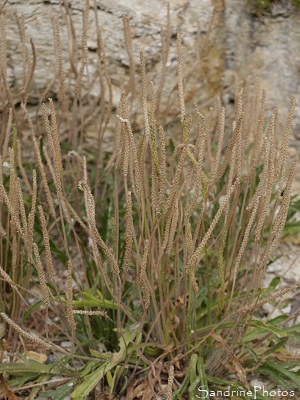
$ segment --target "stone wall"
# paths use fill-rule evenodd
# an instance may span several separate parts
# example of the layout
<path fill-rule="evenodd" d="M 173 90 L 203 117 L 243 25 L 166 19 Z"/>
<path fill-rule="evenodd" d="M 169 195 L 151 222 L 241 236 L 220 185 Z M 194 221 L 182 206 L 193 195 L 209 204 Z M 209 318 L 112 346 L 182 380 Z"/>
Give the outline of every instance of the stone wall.
<path fill-rule="evenodd" d="M 90 73 L 97 67 L 97 42 L 95 18 L 95 12 L 102 32 L 108 63 L 108 69 L 116 96 L 113 97 L 115 106 L 119 102 L 118 90 L 122 74 L 128 73 L 129 60 L 124 43 L 122 16 L 127 15 L 130 21 L 134 62 L 138 65 L 140 52 L 144 51 L 149 76 L 157 85 L 161 66 L 161 30 L 166 29 L 167 21 L 167 3 L 160 0 L 147 1 L 143 0 L 96 0 L 96 13 L 93 0 L 89 2 L 88 29 L 87 43 L 88 49 L 88 62 Z M 33 38 L 37 55 L 37 63 L 29 101 L 34 103 L 39 97 L 55 73 L 55 59 L 53 41 L 52 16 L 57 18 L 61 37 L 63 64 L 67 75 L 70 68 L 68 57 L 68 38 L 66 18 L 66 11 L 59 0 L 42 1 L 38 0 L 9 0 L 5 6 L 6 16 L 6 34 L 8 42 L 8 67 L 9 85 L 19 87 L 22 76 L 22 57 L 18 29 L 14 12 L 24 16 L 27 39 L 27 46 L 29 37 Z M 201 37 L 206 36 L 214 13 L 214 7 L 210 0 L 197 1 L 172 0 L 170 8 L 171 32 L 172 36 L 168 62 L 169 70 L 167 83 L 171 92 L 176 80 L 176 32 L 182 31 L 184 51 L 184 59 L 187 66 L 192 65 L 196 60 L 195 56 Z M 80 47 L 82 31 L 82 14 L 86 2 L 82 0 L 65 1 L 71 16 L 77 41 Z M 97 87 L 91 92 L 97 96 Z"/>
<path fill-rule="evenodd" d="M 176 33 L 180 31 L 182 35 L 187 111 L 193 111 L 193 101 L 197 100 L 200 107 L 205 108 L 216 104 L 216 96 L 223 90 L 222 98 L 230 118 L 234 105 L 234 96 L 244 79 L 251 75 L 260 74 L 263 87 L 267 90 L 267 114 L 270 115 L 276 102 L 279 106 L 280 115 L 279 122 L 282 131 L 292 95 L 296 95 L 297 103 L 293 131 L 291 155 L 299 151 L 300 133 L 300 12 L 289 0 L 272 2 L 272 8 L 260 12 L 249 0 L 170 0 L 171 42 L 167 64 L 168 71 L 163 94 L 165 108 L 163 114 L 165 123 L 172 122 L 179 112 L 179 103 L 175 92 L 177 77 Z M 167 4 L 161 0 L 99 0 L 87 2 L 80 0 L 65 1 L 53 0 L 8 0 L 4 8 L 6 16 L 7 60 L 7 70 L 8 82 L 12 90 L 18 91 L 22 81 L 22 48 L 15 14 L 23 15 L 26 35 L 26 45 L 30 59 L 29 37 L 33 39 L 36 51 L 36 67 L 30 90 L 28 104 L 36 105 L 44 91 L 55 75 L 57 64 L 55 57 L 53 41 L 53 17 L 56 18 L 61 37 L 63 70 L 70 85 L 75 85 L 69 58 L 69 46 L 66 14 L 71 15 L 78 48 L 76 52 L 76 68 L 81 69 L 82 12 L 89 2 L 87 47 L 88 51 L 88 74 L 84 74 L 84 81 L 86 86 L 90 85 L 89 76 L 97 72 L 98 65 L 96 31 L 96 17 L 101 28 L 108 64 L 107 68 L 112 83 L 113 103 L 114 109 L 118 106 L 120 95 L 120 81 L 123 74 L 129 76 L 129 61 L 124 42 L 122 15 L 128 15 L 131 27 L 133 56 L 138 81 L 139 77 L 139 55 L 142 50 L 145 55 L 148 77 L 154 82 L 155 88 L 159 88 L 162 65 L 161 29 L 165 31 L 167 24 Z M 101 89 L 100 82 L 96 81 L 90 87 L 89 96 L 99 96 Z M 133 103 L 132 117 L 136 119 L 136 130 L 143 129 L 143 122 L 138 117 Z M 59 85 L 57 81 L 51 88 L 50 96 L 56 98 Z M 91 123 L 88 134 L 92 137 L 95 129 Z"/>
<path fill-rule="evenodd" d="M 229 77 L 234 73 L 240 78 L 246 78 L 249 74 L 259 72 L 263 86 L 267 91 L 267 104 L 270 116 L 271 110 L 275 103 L 279 105 L 279 110 L 283 117 L 287 115 L 287 108 L 292 95 L 296 95 L 297 101 L 294 123 L 294 139 L 293 144 L 297 145 L 296 140 L 300 140 L 300 19 L 300 9 L 292 5 L 291 1 L 276 1 L 271 3 L 271 7 L 265 10 L 261 10 L 253 6 L 253 2 L 237 0 L 227 0 L 225 9 L 226 39 L 226 49 L 225 68 Z"/>

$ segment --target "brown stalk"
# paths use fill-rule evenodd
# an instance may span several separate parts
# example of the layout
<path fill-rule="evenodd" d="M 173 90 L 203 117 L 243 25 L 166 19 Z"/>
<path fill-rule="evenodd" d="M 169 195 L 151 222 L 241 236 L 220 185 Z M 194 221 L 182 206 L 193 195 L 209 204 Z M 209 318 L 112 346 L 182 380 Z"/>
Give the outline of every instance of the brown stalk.
<path fill-rule="evenodd" d="M 31 342 L 49 350 L 51 350 L 53 347 L 51 343 L 46 342 L 38 337 L 24 330 L 11 319 L 4 313 L 2 311 L 0 314 L 3 319 L 13 328 L 22 336 L 30 340 Z"/>
<path fill-rule="evenodd" d="M 165 206 L 165 194 L 167 181 L 166 180 L 166 153 L 165 138 L 165 134 L 162 126 L 159 126 L 159 138 L 160 142 L 159 149 L 159 169 L 160 173 L 159 182 L 159 197 L 158 202 L 157 213 L 161 213 Z"/>
<path fill-rule="evenodd" d="M 39 251 L 38 247 L 36 243 L 33 243 L 33 250 L 35 257 L 35 267 L 38 273 L 39 282 L 40 284 L 43 295 L 43 302 L 46 309 L 47 310 L 48 309 L 50 305 L 49 290 L 47 284 L 45 275 L 41 260 L 40 258 Z M 46 320 L 46 324 L 47 326 L 47 322 Z"/>
<path fill-rule="evenodd" d="M 167 5 L 167 23 L 166 32 L 162 31 L 161 29 L 162 57 L 162 68 L 160 82 L 158 86 L 156 105 L 156 110 L 158 114 L 160 109 L 161 101 L 162 96 L 165 83 L 167 74 L 167 64 L 170 47 L 171 41 L 171 30 L 170 7 L 170 3 L 168 0 Z"/>
<path fill-rule="evenodd" d="M 189 261 L 188 262 L 186 268 L 189 271 L 193 266 L 197 264 L 201 255 L 202 251 L 211 235 L 221 216 L 230 199 L 231 195 L 233 192 L 237 183 L 240 183 L 236 180 L 233 185 L 231 187 L 223 202 L 215 216 L 208 230 Z"/>
<path fill-rule="evenodd" d="M 29 182 L 27 175 L 27 174 L 23 165 L 22 159 L 21 148 L 21 143 L 19 139 L 17 139 L 16 150 L 16 155 L 18 167 L 20 171 L 22 178 L 22 179 L 25 184 L 26 188 L 31 195 L 32 193 L 32 189 Z"/>
<path fill-rule="evenodd" d="M 149 243 L 148 238 L 145 242 L 144 252 L 143 254 L 139 277 L 139 283 L 142 293 L 143 304 L 144 310 L 144 314 L 145 314 L 150 304 L 150 293 L 148 285 L 149 284 L 146 271 L 148 254 L 149 250 Z"/>
<path fill-rule="evenodd" d="M 132 43 L 132 35 L 130 27 L 130 24 L 128 16 L 123 16 L 122 20 L 123 22 L 124 40 L 127 53 L 129 61 L 129 81 L 126 88 L 126 97 L 130 92 L 131 94 L 131 99 L 133 99 L 135 95 L 135 64 L 133 56 Z"/>
<path fill-rule="evenodd" d="M 256 134 L 254 136 L 254 140 L 252 156 L 250 167 L 250 171 L 249 175 L 251 176 L 258 165 L 261 146 L 262 135 L 263 135 L 264 120 L 266 101 L 266 92 L 267 91 L 263 90 L 262 95 L 259 114 L 258 119 Z"/>
<path fill-rule="evenodd" d="M 221 156 L 222 147 L 224 138 L 225 122 L 225 109 L 223 108 L 222 107 L 220 115 L 219 128 L 219 137 L 218 141 L 217 150 L 214 162 L 213 167 L 212 173 L 210 179 L 210 185 L 211 187 L 214 183 L 216 178 Z"/>
<path fill-rule="evenodd" d="M 51 252 L 50 245 L 49 235 L 48 233 L 46 219 L 44 213 L 42 205 L 38 206 L 39 213 L 41 226 L 42 227 L 43 243 L 45 248 L 45 252 L 46 266 L 48 274 L 52 282 L 55 282 L 55 276 L 56 272 L 53 265 Z"/>
<path fill-rule="evenodd" d="M 72 274 L 73 270 L 71 261 L 69 260 L 67 264 L 68 265 L 67 272 L 67 287 L 66 292 L 67 308 L 66 315 L 68 323 L 70 326 L 72 330 L 72 332 L 74 332 L 76 328 L 76 324 L 73 313 L 73 307 L 72 303 L 73 299 L 73 285 L 72 287 L 73 281 Z"/>
<path fill-rule="evenodd" d="M 146 67 L 144 54 L 142 51 L 140 54 L 141 77 L 141 85 L 142 105 L 143 113 L 145 129 L 145 147 L 143 148 L 142 155 L 142 159 L 144 159 L 144 152 L 149 140 L 150 136 L 150 127 L 148 115 L 147 98 L 147 82 Z"/>
<path fill-rule="evenodd" d="M 32 248 L 34 237 L 34 224 L 36 211 L 37 193 L 37 185 L 36 170 L 33 170 L 32 177 L 33 182 L 32 187 L 32 199 L 31 210 L 28 216 L 28 256 L 29 260 L 32 260 Z"/>
<path fill-rule="evenodd" d="M 292 121 L 295 109 L 296 103 L 296 99 L 293 95 L 292 99 L 288 117 L 284 133 L 282 140 L 280 151 L 278 159 L 277 167 L 275 175 L 275 176 L 277 180 L 280 175 L 280 179 L 278 187 L 278 193 L 280 194 L 282 190 L 284 184 L 284 180 L 286 175 L 287 166 L 288 148 L 289 136 L 291 128 Z"/>
<path fill-rule="evenodd" d="M 56 219 L 56 214 L 54 205 L 50 190 L 48 184 L 46 175 L 44 167 L 39 148 L 35 135 L 33 125 L 30 117 L 25 107 L 26 106 L 22 104 L 21 106 L 26 117 L 28 121 L 29 126 L 32 140 L 33 142 L 33 146 L 36 159 L 41 176 L 43 186 L 50 211 L 53 218 Z"/>
<path fill-rule="evenodd" d="M 182 54 L 181 39 L 181 35 L 178 31 L 177 36 L 177 45 L 178 65 L 178 90 L 180 106 L 181 119 L 183 122 L 183 119 L 186 113 L 185 108 L 184 92 L 183 85 L 183 75 Z"/>
<path fill-rule="evenodd" d="M 13 111 L 12 108 L 9 108 L 9 112 L 7 124 L 6 129 L 5 138 L 4 136 L 4 141 L 2 149 L 2 156 L 3 160 L 6 160 L 8 150 L 8 146 L 11 134 L 12 122 Z"/>
<path fill-rule="evenodd" d="M 126 211 L 125 219 L 126 223 L 126 231 L 125 235 L 126 237 L 125 248 L 125 252 L 123 264 L 123 269 L 125 273 L 125 278 L 129 269 L 132 257 L 132 253 L 133 233 L 133 228 L 132 209 L 132 205 L 131 192 L 126 193 L 126 206 L 127 204 Z"/>

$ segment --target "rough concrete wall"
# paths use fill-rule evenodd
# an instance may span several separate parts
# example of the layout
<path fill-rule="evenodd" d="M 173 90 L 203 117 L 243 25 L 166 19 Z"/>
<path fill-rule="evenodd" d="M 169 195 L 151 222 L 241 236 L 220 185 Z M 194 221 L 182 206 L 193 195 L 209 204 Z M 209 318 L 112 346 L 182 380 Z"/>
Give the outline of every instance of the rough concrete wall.
<path fill-rule="evenodd" d="M 61 47 L 62 70 L 65 77 L 64 86 L 67 98 L 74 98 L 76 83 L 74 69 L 80 70 L 83 57 L 82 49 L 83 11 L 89 3 L 87 23 L 87 63 L 83 75 L 83 93 L 87 93 L 83 107 L 98 97 L 98 105 L 94 107 L 96 119 L 88 115 L 89 123 L 84 125 L 84 134 L 78 132 L 81 122 L 79 112 L 67 109 L 74 114 L 69 119 L 69 125 L 61 126 L 62 138 L 67 131 L 72 132 L 74 137 L 80 135 L 84 137 L 86 147 L 94 147 L 101 130 L 101 110 L 100 97 L 109 103 L 108 87 L 105 83 L 102 87 L 99 77 L 99 62 L 96 19 L 101 30 L 107 61 L 107 69 L 112 85 L 112 100 L 113 110 L 118 107 L 120 99 L 120 84 L 123 73 L 129 80 L 129 57 L 125 48 L 122 16 L 128 16 L 130 23 L 132 40 L 133 58 L 135 64 L 136 94 L 131 105 L 130 116 L 134 131 L 137 134 L 143 130 L 144 124 L 140 101 L 140 51 L 144 53 L 145 57 L 148 81 L 153 81 L 155 89 L 159 91 L 162 67 L 162 47 L 161 30 L 166 38 L 167 19 L 167 1 L 157 0 L 107 0 L 85 1 L 49 0 L 45 1 L 33 0 L 8 0 L 5 7 L 7 50 L 7 68 L 8 84 L 14 94 L 20 93 L 24 73 L 22 65 L 22 58 L 24 51 L 28 60 L 32 61 L 32 53 L 29 39 L 33 40 L 36 53 L 36 66 L 33 78 L 29 88 L 29 96 L 26 100 L 29 113 L 35 117 L 37 104 L 51 96 L 54 100 L 62 97 L 62 85 L 60 79 L 54 79 L 60 60 L 55 56 L 53 26 L 56 22 L 60 37 Z M 184 88 L 187 112 L 194 112 L 194 100 L 198 102 L 199 106 L 206 108 L 216 104 L 216 97 L 222 84 L 224 68 L 225 43 L 224 24 L 224 0 L 170 0 L 170 47 L 168 56 L 166 80 L 163 88 L 159 122 L 170 127 L 171 135 L 180 137 L 181 128 L 173 128 L 173 123 L 178 126 L 180 110 L 177 89 L 177 53 L 176 34 L 181 31 L 184 75 Z M 75 35 L 74 68 L 70 65 L 70 48 L 67 13 L 71 18 Z M 115 118 L 111 118 L 105 129 L 104 143 L 111 147 L 113 143 L 112 134 L 115 129 Z M 17 14 L 24 23 L 25 40 L 25 51 L 20 40 L 20 20 L 17 24 Z M 45 131 L 39 108 L 38 133 Z M 15 96 L 15 104 L 24 101 L 21 97 Z M 64 115 L 64 124 L 66 114 L 61 107 L 56 112 Z M 27 128 L 22 127 L 18 130 L 24 135 Z"/>
<path fill-rule="evenodd" d="M 266 115 L 270 117 L 273 107 L 277 102 L 279 111 L 279 134 L 282 135 L 285 128 L 286 119 L 292 96 L 296 96 L 296 105 L 290 138 L 289 156 L 299 156 L 300 146 L 300 25 L 300 8 L 294 6 L 290 0 L 272 2 L 271 7 L 266 10 L 257 10 L 250 2 L 238 0 L 226 0 L 225 13 L 226 46 L 225 69 L 225 80 L 229 86 L 237 79 L 245 78 L 250 74 L 259 73 L 261 80 L 262 86 L 267 92 L 267 110 Z M 299 193 L 300 183 L 300 165 L 298 161 L 294 185 L 294 191 Z M 227 101 L 233 98 L 233 90 L 227 94 Z"/>
<path fill-rule="evenodd" d="M 122 22 L 122 15 L 129 16 L 132 33 L 133 58 L 138 66 L 140 50 L 144 52 L 148 71 L 151 79 L 158 83 L 158 77 L 161 67 L 161 43 L 160 30 L 166 28 L 167 14 L 166 2 L 159 0 L 96 0 L 96 13 L 102 32 L 109 65 L 108 69 L 116 94 L 114 100 L 115 106 L 119 100 L 118 91 L 122 74 L 128 72 L 128 57 L 124 44 L 124 38 Z M 37 63 L 29 101 L 35 102 L 55 74 L 55 59 L 53 41 L 52 21 L 51 17 L 57 17 L 61 36 L 63 64 L 67 75 L 70 68 L 68 60 L 68 39 L 66 19 L 66 12 L 62 5 L 62 1 L 50 0 L 46 1 L 34 0 L 9 0 L 5 8 L 7 21 L 6 32 L 8 43 L 8 70 L 9 82 L 11 86 L 19 86 L 22 75 L 21 49 L 14 11 L 24 16 L 26 34 L 33 39 L 37 54 Z M 191 64 L 195 59 L 195 44 L 198 32 L 205 36 L 213 14 L 213 6 L 210 0 L 190 0 L 172 0 L 170 8 L 172 40 L 168 63 L 171 68 L 169 76 L 169 85 L 173 85 L 176 80 L 176 32 L 182 31 L 184 51 L 184 58 L 187 64 Z M 89 1 L 90 5 L 88 21 L 88 35 L 87 39 L 89 72 L 92 74 L 97 67 L 97 57 L 95 53 L 97 48 L 95 15 L 93 7 L 93 1 Z M 74 30 L 79 44 L 81 40 L 82 28 L 82 15 L 86 2 L 78 0 L 67 1 L 74 26 Z M 98 87 L 91 92 L 97 94 Z"/>
<path fill-rule="evenodd" d="M 300 15 L 300 10 L 292 5 L 291 1 L 272 2 L 271 8 L 266 10 L 260 10 L 254 7 L 250 2 L 238 0 L 227 0 L 225 10 L 226 36 L 226 51 L 225 68 L 227 72 L 227 76 L 233 78 L 232 72 L 240 78 L 246 78 L 249 74 L 259 73 L 262 81 L 262 85 L 267 91 L 267 107 L 269 116 L 273 106 L 277 103 L 282 117 L 286 116 L 292 95 L 296 96 L 297 100 L 294 123 L 294 133 L 295 139 L 300 139 L 300 25 L 299 21 Z"/>
<path fill-rule="evenodd" d="M 216 94 L 208 81 L 214 81 L 220 83 L 221 77 L 216 75 L 223 74 L 223 62 L 225 62 L 225 84 L 232 83 L 233 76 L 243 79 L 252 73 L 259 72 L 268 94 L 269 104 L 279 103 L 279 109 L 286 109 L 287 100 L 294 94 L 299 97 L 300 85 L 300 37 L 299 10 L 292 7 L 290 1 L 274 2 L 271 9 L 264 13 L 260 13 L 245 0 L 225 0 L 225 17 L 223 13 L 224 3 L 219 0 L 170 0 L 172 38 L 168 64 L 170 68 L 168 83 L 170 89 L 176 79 L 176 32 L 182 31 L 185 65 L 191 66 L 199 49 L 199 37 L 204 43 L 211 27 L 210 43 L 206 49 L 208 54 L 203 64 L 198 67 L 199 76 L 198 83 L 193 81 L 193 88 L 199 90 L 198 101 L 208 101 L 210 96 Z M 161 52 L 160 30 L 166 27 L 166 4 L 160 0 L 96 0 L 97 16 L 102 30 L 109 66 L 109 71 L 117 95 L 121 75 L 128 70 L 128 56 L 125 49 L 121 16 L 126 15 L 130 18 L 133 38 L 133 59 L 139 65 L 139 52 L 144 51 L 150 78 L 157 82 L 160 70 Z M 60 0 L 26 0 L 9 0 L 5 8 L 7 19 L 6 34 L 8 41 L 8 73 L 10 86 L 18 86 L 22 75 L 21 49 L 17 25 L 13 10 L 24 17 L 27 38 L 32 37 L 37 51 L 37 64 L 31 91 L 31 100 L 37 99 L 55 73 L 55 59 L 51 16 L 57 16 L 62 42 L 64 63 L 67 74 L 69 66 L 67 49 L 68 45 L 65 11 Z M 95 52 L 97 45 L 95 29 L 94 1 L 90 1 L 87 38 L 89 66 L 91 73 L 97 66 Z M 80 43 L 82 30 L 82 12 L 86 4 L 84 0 L 66 1 L 73 21 L 76 37 Z M 296 113 L 296 136 L 300 138 L 300 104 Z M 193 89 L 190 98 L 196 93 Z M 117 105 L 118 96 L 114 100 Z"/>
<path fill-rule="evenodd" d="M 264 13 L 259 13 L 245 0 L 170 0 L 171 28 L 171 46 L 168 61 L 168 73 L 164 92 L 170 94 L 176 85 L 177 77 L 176 32 L 181 31 L 183 40 L 183 57 L 186 74 L 185 85 L 189 111 L 193 109 L 192 100 L 196 99 L 202 107 L 212 105 L 212 100 L 219 92 L 223 76 L 225 89 L 223 100 L 225 105 L 230 107 L 236 87 L 250 74 L 259 73 L 262 79 L 262 85 L 268 92 L 267 107 L 269 116 L 275 103 L 279 104 L 281 129 L 283 126 L 291 96 L 296 95 L 297 104 L 293 126 L 293 144 L 295 152 L 299 150 L 300 126 L 300 26 L 299 21 L 300 11 L 294 8 L 289 1 L 273 2 L 272 8 Z M 132 33 L 133 59 L 138 67 L 140 50 L 145 53 L 148 75 L 157 87 L 161 69 L 161 44 L 160 31 L 166 27 L 167 4 L 159 0 L 96 0 L 96 14 L 102 30 L 108 64 L 108 70 L 113 84 L 113 106 L 117 107 L 120 96 L 120 79 L 123 73 L 129 73 L 128 58 L 124 43 L 124 37 L 121 17 L 125 15 L 129 16 Z M 33 38 L 37 54 L 37 64 L 30 90 L 29 104 L 36 104 L 41 95 L 55 74 L 55 59 L 53 41 L 52 16 L 56 16 L 61 36 L 63 65 L 66 78 L 73 81 L 68 55 L 68 40 L 66 18 L 66 12 L 60 0 L 36 0 L 8 0 L 6 7 L 6 33 L 8 45 L 7 53 L 9 86 L 19 88 L 22 77 L 21 45 L 14 10 L 24 17 L 28 54 L 30 58 L 29 36 Z M 90 1 L 87 44 L 88 48 L 88 69 L 92 76 L 97 69 L 97 46 L 95 24 L 94 2 Z M 79 45 L 77 67 L 80 67 L 81 58 L 80 45 L 82 30 L 82 15 L 86 2 L 82 0 L 66 1 L 74 25 L 74 29 Z M 178 113 L 179 105 L 177 100 L 168 103 L 165 118 L 168 114 L 171 120 Z M 100 85 L 97 81 L 91 88 L 91 95 L 100 95 Z M 51 96 L 55 97 L 58 86 L 53 85 Z M 142 128 L 142 122 L 137 121 L 137 127 Z M 89 77 L 84 77 L 86 84 Z M 192 79 L 190 71 L 194 72 Z"/>

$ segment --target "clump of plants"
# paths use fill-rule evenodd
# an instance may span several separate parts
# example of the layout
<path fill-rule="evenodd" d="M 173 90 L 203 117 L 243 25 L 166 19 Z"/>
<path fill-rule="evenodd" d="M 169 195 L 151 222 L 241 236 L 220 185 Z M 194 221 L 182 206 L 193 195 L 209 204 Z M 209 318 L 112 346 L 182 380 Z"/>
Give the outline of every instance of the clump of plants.
<path fill-rule="evenodd" d="M 254 6 L 257 10 L 266 11 L 270 11 L 272 4 L 280 3 L 280 1 L 278 0 L 251 0 L 250 4 Z M 295 7 L 299 7 L 300 3 L 299 0 L 294 0 L 286 2 L 287 6 L 290 4 L 294 5 Z"/>
<path fill-rule="evenodd" d="M 253 376 L 268 376 L 268 380 L 291 392 L 300 386 L 299 374 L 294 371 L 296 363 L 285 358 L 284 344 L 288 337 L 295 335 L 299 326 L 288 327 L 287 323 L 294 315 L 263 322 L 256 318 L 256 312 L 264 303 L 273 302 L 295 287 L 277 290 L 277 278 L 266 289 L 260 285 L 269 260 L 281 238 L 289 211 L 292 181 L 297 161 L 288 159 L 288 141 L 295 104 L 292 98 L 285 130 L 279 138 L 277 106 L 269 122 L 264 119 L 266 96 L 257 79 L 251 89 L 249 84 L 239 90 L 236 100 L 236 110 L 231 132 L 225 129 L 225 111 L 219 99 L 206 116 L 196 105 L 193 111 L 187 111 L 185 104 L 181 36 L 177 34 L 178 74 L 179 130 L 168 132 L 162 124 L 157 124 L 159 98 L 154 83 L 148 82 L 144 54 L 140 55 L 140 77 L 134 86 L 134 67 L 130 79 L 122 78 L 119 107 L 114 112 L 109 94 L 111 87 L 100 29 L 98 29 L 99 79 L 104 88 L 98 102 L 91 102 L 89 112 L 82 108 L 80 89 L 87 61 L 82 57 L 82 68 L 76 76 L 75 96 L 66 102 L 63 72 L 59 55 L 59 27 L 55 19 L 54 26 L 58 74 L 51 84 L 59 83 L 60 91 L 57 103 L 47 98 L 50 84 L 42 95 L 39 107 L 43 117 L 44 135 L 37 137 L 37 124 L 27 110 L 27 92 L 34 70 L 34 44 L 31 59 L 25 51 L 24 82 L 20 111 L 15 107 L 14 96 L 5 79 L 5 60 L 1 58 L 1 156 L 0 160 L 1 274 L 2 361 L 0 368 L 3 396 L 13 399 L 19 396 L 60 399 L 68 395 L 73 399 L 106 398 L 181 399 L 197 399 L 204 395 L 198 389 L 223 390 L 229 386 L 239 391 L 238 398 L 246 398 Z M 100 107 L 99 140 L 95 154 L 82 154 L 79 139 L 70 135 L 62 144 L 57 117 L 65 118 L 65 126 L 74 126 L 68 108 L 77 110 L 83 125 L 93 108 Z M 141 97 L 139 109 L 144 121 L 143 132 L 134 133 L 131 121 L 130 105 L 135 92 Z M 103 135 L 112 115 L 115 121 L 114 147 L 112 152 L 103 150 Z M 23 161 L 22 148 L 26 145 L 19 134 L 27 125 L 35 158 Z M 128 20 L 124 18 L 125 35 L 129 56 L 131 52 Z M 167 58 L 165 52 L 161 84 L 163 87 Z M 82 56 L 72 48 L 71 60 L 78 60 Z M 37 359 L 37 354 L 46 354 L 47 363 Z M 85 31 L 88 9 L 82 18 Z"/>
<path fill-rule="evenodd" d="M 269 8 L 272 2 L 272 0 L 256 0 L 255 2 L 255 6 L 261 9 L 264 9 Z"/>

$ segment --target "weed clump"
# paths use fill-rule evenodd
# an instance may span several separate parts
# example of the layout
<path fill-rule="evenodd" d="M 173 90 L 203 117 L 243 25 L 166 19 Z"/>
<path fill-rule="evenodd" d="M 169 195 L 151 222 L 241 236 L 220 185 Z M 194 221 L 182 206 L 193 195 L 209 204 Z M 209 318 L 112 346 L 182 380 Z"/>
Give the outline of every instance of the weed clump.
<path fill-rule="evenodd" d="M 271 378 L 290 390 L 300 386 L 293 362 L 274 365 L 287 337 L 296 331 L 287 327 L 288 315 L 262 324 L 254 314 L 264 303 L 271 302 L 296 287 L 276 291 L 277 279 L 267 289 L 260 286 L 269 261 L 283 234 L 286 220 L 290 215 L 291 186 L 297 160 L 288 161 L 288 142 L 295 105 L 293 97 L 284 135 L 280 140 L 278 133 L 278 111 L 276 105 L 270 121 L 266 123 L 264 117 L 266 95 L 256 78 L 253 89 L 248 83 L 238 92 L 232 133 L 225 130 L 226 113 L 219 99 L 207 117 L 197 105 L 190 114 L 185 104 L 182 38 L 177 34 L 179 123 L 180 132 L 167 132 L 163 124 L 157 125 L 158 105 L 163 103 L 162 89 L 167 71 L 166 46 L 159 90 L 148 81 L 144 55 L 140 55 L 140 80 L 136 79 L 136 69 L 133 65 L 129 21 L 124 17 L 125 41 L 130 63 L 130 78 L 121 78 L 121 92 L 118 110 L 112 110 L 111 96 L 100 96 L 100 128 L 95 154 L 88 157 L 82 150 L 82 137 L 76 137 L 71 129 L 62 143 L 57 114 L 62 119 L 61 126 L 74 127 L 68 108 L 71 103 L 74 119 L 78 110 L 83 128 L 91 115 L 96 116 L 97 102 L 91 102 L 88 114 L 82 108 L 82 78 L 87 66 L 86 49 L 87 9 L 83 17 L 82 59 L 76 78 L 74 97 L 68 99 L 60 59 L 59 28 L 57 20 L 53 20 L 54 39 L 57 58 L 57 72 L 41 96 L 37 112 L 41 109 L 45 135 L 37 136 L 38 125 L 27 110 L 27 92 L 33 75 L 36 53 L 32 42 L 32 59 L 29 63 L 21 97 L 21 110 L 17 111 L 12 93 L 5 80 L 6 62 L 1 58 L 1 109 L 2 155 L 0 159 L 1 270 L 1 318 L 6 325 L 4 346 L 10 347 L 13 361 L 21 357 L 22 363 L 0 363 L 0 373 L 5 373 L 4 395 L 15 392 L 59 399 L 69 394 L 73 399 L 96 398 L 101 394 L 153 399 L 163 395 L 168 399 L 197 398 L 198 387 L 222 390 L 227 387 L 250 389 L 250 373 L 264 374 L 272 370 Z M 144 131 L 135 134 L 131 121 L 130 104 L 134 96 L 141 96 L 140 109 L 144 122 Z M 100 81 L 111 94 L 111 86 L 100 29 L 98 31 Z M 25 356 L 24 351 L 32 348 L 54 354 L 53 364 L 40 364 Z M 110 152 L 103 148 L 103 135 L 113 115 L 115 119 L 114 149 Z M 22 155 L 23 141 L 21 133 L 27 125 L 35 158 L 25 162 Z M 45 99 L 57 81 L 61 91 L 56 102 Z M 53 376 L 62 378 L 56 387 L 50 383 Z M 75 53 L 70 53 L 70 61 L 74 71 Z M 66 349 L 62 344 L 67 339 L 71 346 Z"/>

